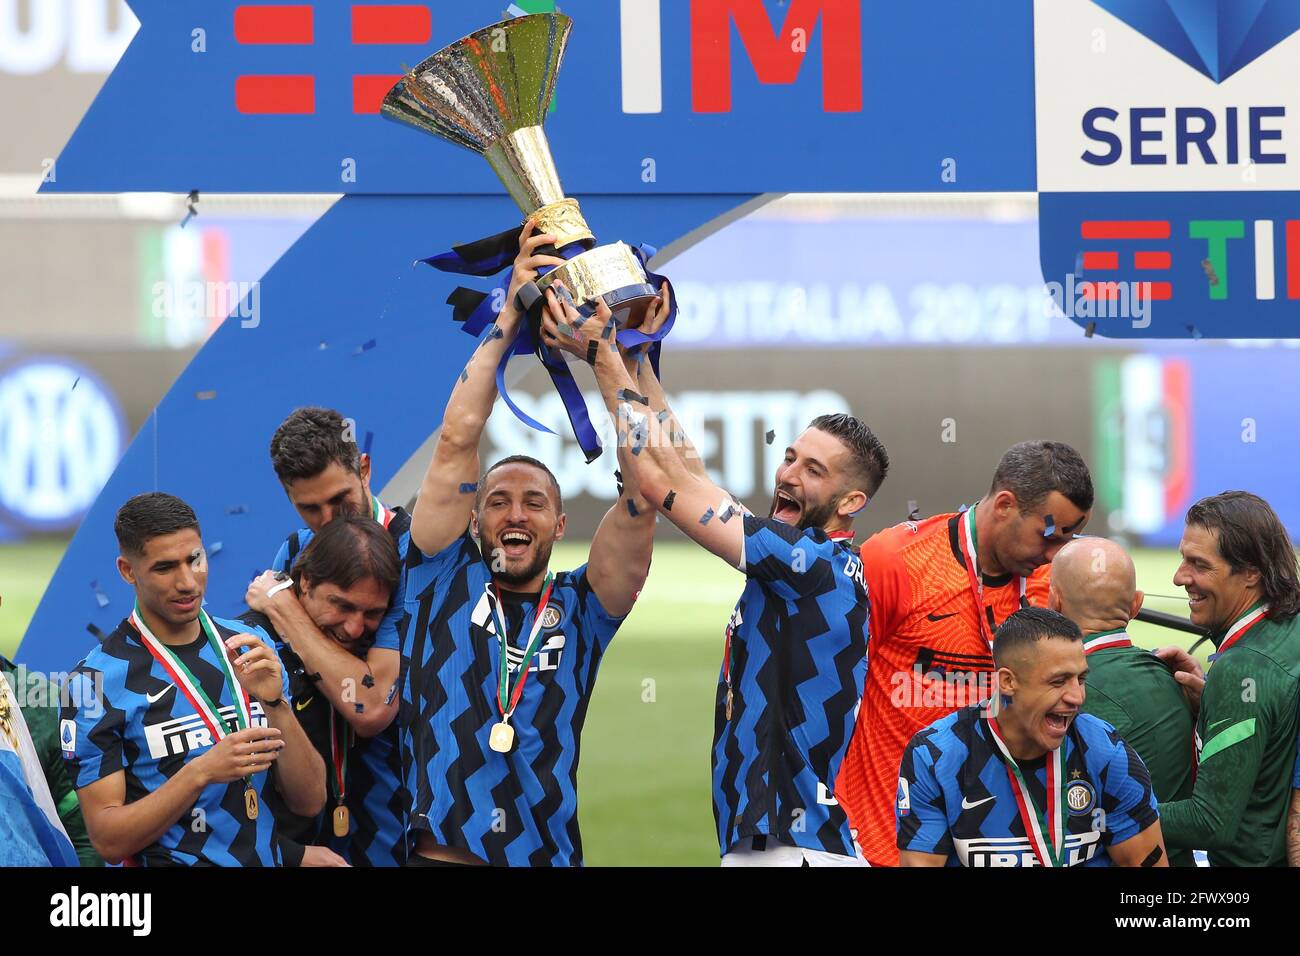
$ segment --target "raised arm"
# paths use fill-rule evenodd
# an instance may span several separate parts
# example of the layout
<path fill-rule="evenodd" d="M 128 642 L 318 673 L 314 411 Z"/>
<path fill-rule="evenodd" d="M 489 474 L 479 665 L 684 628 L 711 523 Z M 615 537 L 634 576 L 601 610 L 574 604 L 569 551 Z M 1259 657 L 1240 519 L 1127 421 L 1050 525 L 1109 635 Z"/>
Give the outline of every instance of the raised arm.
<path fill-rule="evenodd" d="M 590 548 L 587 576 L 596 596 L 608 614 L 620 618 L 630 612 L 648 574 L 653 546 L 656 511 L 640 493 L 633 457 L 627 447 L 620 443 L 617 452 L 623 483 L 618 499 L 601 521 Z M 624 365 L 635 369 L 635 360 L 626 359 Z"/>
<path fill-rule="evenodd" d="M 501 358 L 513 345 L 523 318 L 515 304 L 515 295 L 523 284 L 536 278 L 539 267 L 563 265 L 565 260 L 535 253 L 538 247 L 556 240 L 551 234 L 531 235 L 535 222 L 529 219 L 520 235 L 520 249 L 504 304 L 494 325 L 490 328 L 457 381 L 448 401 L 433 456 L 422 483 L 411 521 L 411 540 L 426 556 L 440 552 L 466 531 L 474 499 L 472 490 L 480 475 L 478 448 L 482 433 L 497 396 L 496 370 Z"/>
<path fill-rule="evenodd" d="M 547 309 L 543 317 L 543 342 L 576 355 L 593 365 L 599 390 L 616 427 L 621 460 L 629 462 L 623 476 L 636 482 L 640 495 L 691 538 L 735 567 L 743 566 L 743 534 L 742 510 L 730 495 L 702 474 L 692 473 L 674 446 L 686 440 L 670 433 L 667 423 L 672 419 L 660 392 L 657 400 L 638 391 L 611 334 L 603 336 L 613 317 L 602 301 L 594 315 L 584 320 L 571 304 L 547 291 Z"/>

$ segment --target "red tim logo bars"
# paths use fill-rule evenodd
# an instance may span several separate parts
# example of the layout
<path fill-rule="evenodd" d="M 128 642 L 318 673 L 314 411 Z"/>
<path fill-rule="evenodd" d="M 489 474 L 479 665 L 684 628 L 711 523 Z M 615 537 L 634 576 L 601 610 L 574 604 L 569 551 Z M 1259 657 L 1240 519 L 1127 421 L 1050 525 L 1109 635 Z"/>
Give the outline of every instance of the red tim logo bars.
<path fill-rule="evenodd" d="M 315 42 L 315 8 L 310 5 L 244 5 L 235 8 L 234 37 L 240 45 L 284 46 L 312 46 Z M 273 75 L 239 75 L 235 84 L 235 106 L 240 114 L 281 115 L 310 115 L 316 112 L 316 76 L 309 74 L 277 74 Z M 352 5 L 351 10 L 351 43 L 355 46 L 407 44 L 428 44 L 432 35 L 431 15 L 427 7 L 415 5 Z M 377 114 L 384 95 L 401 78 L 401 74 L 383 75 L 353 74 L 351 78 L 353 114 Z M 333 77 L 324 77 L 322 82 L 331 82 Z"/>

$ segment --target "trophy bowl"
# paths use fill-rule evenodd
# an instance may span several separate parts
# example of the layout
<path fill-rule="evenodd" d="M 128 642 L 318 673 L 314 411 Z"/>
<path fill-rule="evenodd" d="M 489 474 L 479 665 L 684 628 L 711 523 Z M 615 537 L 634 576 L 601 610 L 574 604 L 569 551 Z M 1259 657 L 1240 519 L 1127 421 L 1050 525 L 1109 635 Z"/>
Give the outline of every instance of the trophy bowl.
<path fill-rule="evenodd" d="M 525 216 L 536 220 L 538 232 L 556 235 L 555 245 L 538 250 L 567 259 L 566 264 L 545 272 L 536 282 L 541 291 L 562 282 L 585 312 L 593 309 L 596 298 L 604 298 L 620 328 L 639 327 L 656 295 L 638 255 L 626 243 L 597 244 L 576 200 L 565 197 L 543 127 L 573 21 L 563 14 L 546 13 L 508 19 L 468 35 L 426 58 L 396 83 L 383 100 L 381 115 L 478 153 L 485 158 Z"/>

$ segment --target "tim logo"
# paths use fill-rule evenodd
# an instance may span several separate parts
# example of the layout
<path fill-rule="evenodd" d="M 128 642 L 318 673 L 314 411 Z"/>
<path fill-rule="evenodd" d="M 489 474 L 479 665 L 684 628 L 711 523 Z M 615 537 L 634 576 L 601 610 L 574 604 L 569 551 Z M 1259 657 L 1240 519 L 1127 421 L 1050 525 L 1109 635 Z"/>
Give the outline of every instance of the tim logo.
<path fill-rule="evenodd" d="M 980 838 L 968 840 L 954 839 L 954 846 L 962 865 L 969 867 L 1032 867 L 1040 865 L 1028 840 L 1024 838 Z M 1067 835 L 1065 843 L 1065 866 L 1079 866 L 1094 858 L 1100 845 L 1100 833 L 1095 830 L 1084 833 Z"/>
<path fill-rule="evenodd" d="M 723 113 L 732 111 L 733 26 L 741 47 L 760 83 L 786 85 L 796 82 L 815 34 L 821 43 L 822 105 L 825 112 L 861 112 L 863 103 L 861 0 L 792 0 L 777 7 L 784 10 L 783 20 L 773 23 L 762 0 L 690 0 L 689 10 L 692 110 L 698 113 Z M 662 62 L 660 52 L 662 28 L 660 0 L 621 0 L 622 106 L 624 113 L 658 113 L 662 111 Z"/>
<path fill-rule="evenodd" d="M 246 74 L 236 77 L 234 93 L 236 109 L 241 114 L 268 115 L 310 115 L 317 111 L 317 80 L 327 86 L 350 81 L 353 114 L 377 114 L 384 95 L 401 77 L 401 73 L 332 75 L 323 63 L 321 73 Z M 310 4 L 275 5 L 247 4 L 235 8 L 233 30 L 235 43 L 244 46 L 283 48 L 286 54 L 294 48 L 314 46 L 317 32 L 317 10 Z M 412 4 L 390 5 L 356 5 L 348 9 L 351 42 L 354 47 L 429 44 L 432 36 L 432 18 L 428 6 Z M 327 10 L 331 17 L 337 15 L 334 9 Z"/>

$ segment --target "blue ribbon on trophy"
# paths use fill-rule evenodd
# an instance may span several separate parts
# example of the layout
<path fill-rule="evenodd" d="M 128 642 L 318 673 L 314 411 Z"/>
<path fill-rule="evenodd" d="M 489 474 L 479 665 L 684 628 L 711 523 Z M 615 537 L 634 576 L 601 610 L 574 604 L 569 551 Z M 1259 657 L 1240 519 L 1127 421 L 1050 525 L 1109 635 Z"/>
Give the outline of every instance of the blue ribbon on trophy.
<path fill-rule="evenodd" d="M 588 463 L 600 455 L 602 449 L 564 355 L 541 344 L 539 330 L 544 291 L 553 286 L 565 288 L 583 315 L 593 314 L 596 300 L 602 298 L 614 316 L 619 344 L 628 349 L 650 343 L 650 358 L 658 374 L 660 342 L 676 318 L 676 296 L 670 296 L 671 312 L 663 326 L 651 336 L 638 330 L 666 279 L 646 267 L 655 249 L 618 242 L 598 246 L 575 199 L 565 198 L 542 126 L 572 26 L 570 18 L 560 13 L 520 16 L 477 31 L 425 59 L 398 82 L 386 96 L 381 109 L 383 115 L 476 152 L 486 159 L 527 218 L 535 219 L 537 232 L 556 235 L 556 244 L 537 251 L 566 259 L 566 265 L 541 270 L 529 301 L 519 303 L 529 319 L 497 370 L 497 389 L 516 416 L 534 429 L 554 433 L 522 411 L 510 398 L 505 387 L 505 368 L 513 354 L 535 353 L 551 376 Z M 518 252 L 518 226 L 496 235 L 454 247 L 451 251 L 420 260 L 442 271 L 463 275 L 494 276 L 511 266 Z M 488 293 L 458 287 L 447 300 L 464 331 L 476 337 L 494 320 L 508 289 L 509 277 Z"/>

